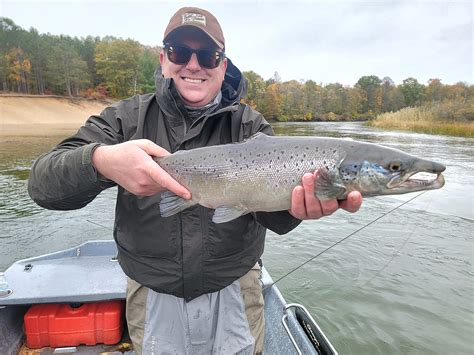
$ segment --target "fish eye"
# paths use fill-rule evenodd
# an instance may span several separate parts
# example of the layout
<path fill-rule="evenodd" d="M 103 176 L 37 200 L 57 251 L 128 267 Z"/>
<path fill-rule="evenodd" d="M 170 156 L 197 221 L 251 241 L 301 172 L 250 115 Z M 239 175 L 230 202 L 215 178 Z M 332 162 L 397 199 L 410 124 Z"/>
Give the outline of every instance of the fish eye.
<path fill-rule="evenodd" d="M 401 170 L 401 163 L 397 162 L 392 162 L 394 163 L 390 163 L 389 167 L 390 171 L 395 172 L 397 172 Z"/>

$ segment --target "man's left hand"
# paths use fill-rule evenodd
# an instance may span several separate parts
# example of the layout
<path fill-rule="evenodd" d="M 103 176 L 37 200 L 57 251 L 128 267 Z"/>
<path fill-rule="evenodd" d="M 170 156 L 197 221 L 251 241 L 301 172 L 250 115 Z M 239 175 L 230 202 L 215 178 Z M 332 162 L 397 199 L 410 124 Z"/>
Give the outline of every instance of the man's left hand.
<path fill-rule="evenodd" d="M 292 193 L 291 209 L 289 210 L 290 214 L 297 218 L 302 220 L 311 219 L 318 219 L 324 216 L 328 216 L 332 214 L 340 208 L 352 213 L 358 211 L 362 203 L 362 197 L 359 191 L 351 191 L 345 200 L 339 200 L 335 199 L 320 201 L 315 195 L 315 184 L 317 177 L 317 172 L 313 174 L 308 173 L 303 176 L 302 181 L 302 185 L 295 187 Z"/>

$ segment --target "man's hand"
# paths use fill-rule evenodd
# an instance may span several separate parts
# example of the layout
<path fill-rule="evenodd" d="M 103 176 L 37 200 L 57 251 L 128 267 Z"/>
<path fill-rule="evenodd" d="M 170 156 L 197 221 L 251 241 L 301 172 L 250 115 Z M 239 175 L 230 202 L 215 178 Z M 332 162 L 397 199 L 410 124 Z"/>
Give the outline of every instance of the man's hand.
<path fill-rule="evenodd" d="M 191 199 L 191 193 L 184 187 L 175 180 L 156 163 L 152 158 L 165 156 L 170 154 L 167 150 L 146 139 L 134 140 L 119 144 L 107 146 L 100 146 L 94 150 L 92 157 L 92 164 L 98 171 L 102 175 L 106 178 L 114 181 L 128 191 L 136 195 L 143 196 L 150 196 L 162 191 L 168 190 L 185 199 Z"/>
<path fill-rule="evenodd" d="M 305 174 L 302 179 L 302 186 L 295 187 L 292 193 L 291 209 L 288 211 L 296 218 L 304 220 L 309 219 L 318 219 L 324 216 L 328 216 L 330 215 L 340 208 L 353 213 L 359 209 L 362 203 L 362 197 L 360 193 L 356 191 L 350 192 L 345 200 L 339 201 L 336 199 L 321 201 L 314 195 L 315 182 L 317 178 L 317 172 L 314 174 Z"/>

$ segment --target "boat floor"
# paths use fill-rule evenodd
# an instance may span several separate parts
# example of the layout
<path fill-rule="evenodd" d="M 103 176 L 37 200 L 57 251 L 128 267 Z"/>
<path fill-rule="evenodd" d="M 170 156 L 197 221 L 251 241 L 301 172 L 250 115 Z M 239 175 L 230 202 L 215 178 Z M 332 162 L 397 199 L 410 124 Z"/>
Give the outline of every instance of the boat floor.
<path fill-rule="evenodd" d="M 21 347 L 20 354 L 25 355 L 69 353 L 80 354 L 134 354 L 131 343 L 126 334 L 120 343 L 114 346 L 100 345 L 57 349 L 47 348 L 36 350 L 26 348 L 23 344 L 23 316 L 31 304 L 43 303 L 80 303 L 118 299 L 125 299 L 126 287 L 126 278 L 116 259 L 117 250 L 114 240 L 107 241 L 90 241 L 71 249 L 18 261 L 5 271 L 5 277 L 12 292 L 6 297 L 0 297 L 0 354 L 17 354 Z M 262 270 L 262 280 L 265 303 L 265 335 L 264 354 L 292 354 L 296 353 L 292 340 L 282 323 L 282 316 L 287 315 L 286 323 L 295 341 L 303 354 L 319 354 L 303 330 L 294 313 L 285 310 L 286 302 L 265 268 Z"/>

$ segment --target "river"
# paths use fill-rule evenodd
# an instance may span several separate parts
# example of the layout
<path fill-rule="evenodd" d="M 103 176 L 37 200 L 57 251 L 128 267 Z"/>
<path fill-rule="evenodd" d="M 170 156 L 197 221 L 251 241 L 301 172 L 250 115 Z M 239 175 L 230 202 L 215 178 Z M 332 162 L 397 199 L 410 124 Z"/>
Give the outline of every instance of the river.
<path fill-rule="evenodd" d="M 332 216 L 316 221 L 306 221 L 287 235 L 279 236 L 269 232 L 263 261 L 274 279 L 278 279 L 327 248 L 360 228 L 367 226 L 278 282 L 278 286 L 288 301 L 302 303 L 307 307 L 341 354 L 474 354 L 474 301 L 473 264 L 474 254 L 473 231 L 474 139 L 377 130 L 358 123 L 279 123 L 274 126 L 276 134 L 348 137 L 382 144 L 446 164 L 446 186 L 442 189 L 424 193 L 392 212 L 388 212 L 419 194 L 366 198 L 360 211 L 352 215 L 340 210 Z M 26 185 L 30 166 L 34 159 L 60 141 L 62 136 L 0 137 L 0 272 L 17 260 L 74 246 L 90 239 L 111 239 L 116 189 L 106 190 L 87 207 L 77 211 L 47 211 L 35 205 L 28 197 Z"/>

